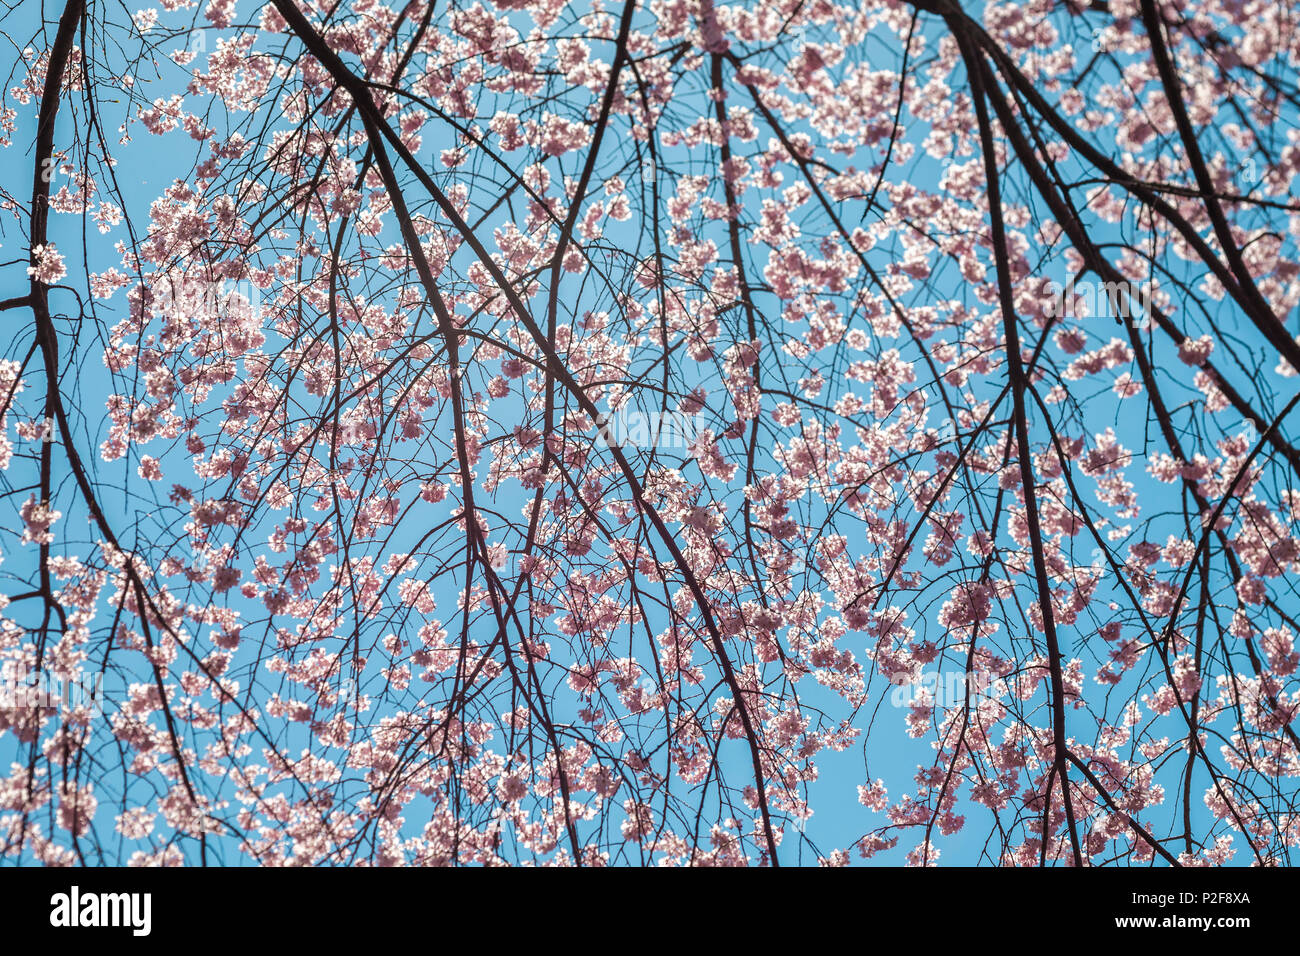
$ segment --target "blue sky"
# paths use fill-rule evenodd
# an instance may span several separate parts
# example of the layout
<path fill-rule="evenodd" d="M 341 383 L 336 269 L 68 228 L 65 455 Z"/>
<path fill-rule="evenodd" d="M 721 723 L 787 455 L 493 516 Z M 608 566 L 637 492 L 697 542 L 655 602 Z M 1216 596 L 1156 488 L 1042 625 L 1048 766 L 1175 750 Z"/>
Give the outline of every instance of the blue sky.
<path fill-rule="evenodd" d="M 815 811 L 806 833 L 821 849 L 840 848 L 887 821 L 856 802 L 856 787 L 883 777 L 894 799 L 909 791 L 912 773 L 933 758 L 929 736 L 918 740 L 906 736 L 906 710 L 889 706 L 889 686 L 877 676 L 872 684 L 871 699 L 856 723 L 865 728 L 868 713 L 876 710 L 871 732 L 841 754 L 822 751 L 817 760 L 821 776 L 809 795 Z M 196 144 L 180 131 L 161 137 L 152 136 L 136 125 L 131 143 L 113 148 L 127 213 L 143 229 L 149 205 L 175 179 L 187 177 L 195 164 Z M 183 442 L 165 455 L 152 446 L 144 450 L 161 458 L 169 478 L 158 487 L 137 478 L 135 457 L 95 466 L 102 487 L 125 489 L 124 496 L 104 499 L 110 520 L 127 542 L 137 535 L 143 542 L 163 533 L 167 512 L 164 499 L 173 479 L 185 482 Z M 113 381 L 100 360 L 101 345 L 83 332 L 73 346 L 73 322 L 60 322 L 64 334 L 63 347 L 76 377 L 78 426 L 84 438 L 83 455 L 97 449 L 108 428 L 100 401 L 107 393 L 124 390 L 124 383 Z M 1147 424 L 1142 396 L 1121 404 L 1107 388 L 1112 379 L 1100 377 L 1081 384 L 1097 392 L 1085 404 L 1088 418 L 1070 433 L 1092 435 L 1111 426 L 1122 444 L 1136 452 L 1160 447 L 1159 433 Z M 67 257 L 71 277 L 82 275 L 82 261 L 92 272 L 120 264 L 111 243 L 125 234 L 122 226 L 105 238 L 72 215 L 53 215 L 49 235 Z M 20 109 L 13 147 L 0 152 L 0 186 L 16 196 L 29 197 L 35 104 Z M 990 812 L 963 799 L 956 809 L 967 816 L 967 825 L 959 834 L 938 839 L 943 864 L 979 863 L 993 822 Z M 946 167 L 919 148 L 927 128 L 904 115 L 903 124 L 909 129 L 907 140 L 917 146 L 916 158 L 891 174 L 891 181 L 908 181 L 922 189 L 937 189 Z M 982 316 L 990 309 L 975 302 L 953 263 L 939 260 L 930 289 L 913 292 L 906 305 L 923 305 L 939 298 L 963 300 Z M 1081 617 L 1079 626 L 1061 631 L 1065 657 L 1083 656 L 1086 693 L 1089 698 L 1098 690 L 1091 677 L 1099 665 L 1091 656 L 1100 645 Z M 12 531 L 0 541 L 6 560 L 0 571 L 0 591 L 17 586 L 32 568 L 32 550 L 18 548 Z M 1171 487 L 1152 483 L 1137 465 L 1127 471 L 1145 508 L 1163 506 Z M 1144 683 L 1157 664 L 1150 656 L 1112 692 L 1115 700 L 1154 689 Z M 1172 502 L 1169 514 L 1151 518 L 1147 539 L 1163 541 L 1166 534 L 1184 535 L 1180 506 Z M 941 632 L 933 620 L 947 586 L 937 582 L 910 621 L 920 631 L 919 612 L 933 638 Z M 421 158 L 434 163 L 440 150 L 456 144 L 449 132 L 435 120 L 426 128 Z M 0 261 L 25 259 L 26 243 L 21 226 L 6 219 Z M 26 290 L 25 261 L 0 267 L 0 296 L 19 295 Z M 703 96 L 703 73 L 684 86 L 674 109 L 708 111 L 712 107 Z M 30 339 L 26 313 L 11 313 L 11 338 L 6 344 L 6 358 L 25 350 Z M 179 70 L 162 64 L 163 79 L 141 87 L 147 100 L 177 92 Z M 898 51 L 879 38 L 860 53 L 880 69 L 896 64 Z M 744 780 L 747 756 L 739 746 L 726 745 L 721 758 L 732 782 Z M 513 484 L 498 491 L 493 505 L 503 512 L 517 512 L 531 497 Z M 1261 370 L 1255 384 L 1268 386 L 1284 401 L 1295 393 L 1295 379 L 1283 379 L 1272 373 L 1271 364 Z M 454 617 L 455 593 L 461 582 L 444 579 L 437 596 L 443 623 Z M 83 134 L 69 106 L 61 111 L 56 141 L 60 146 Z M 560 298 L 582 310 L 592 292 L 577 280 L 566 278 Z M 1153 364 L 1160 370 L 1180 368 L 1175 351 L 1160 339 L 1153 344 Z M 705 161 L 701 153 L 669 148 L 663 165 L 680 169 Z M 613 246 L 645 245 L 640 223 L 632 221 L 625 237 L 610 229 L 605 237 Z M 838 166 L 870 167 L 879 157 L 879 150 L 861 150 L 853 157 L 826 157 Z M 1089 223 L 1099 241 L 1114 241 L 1130 231 L 1131 223 L 1110 224 Z M 447 516 L 447 504 L 421 507 L 413 524 L 426 527 Z M 905 833 L 897 848 L 875 857 L 878 863 L 899 863 L 917 841 Z M 1108 317 L 1098 317 L 1090 347 L 1122 333 Z M 22 36 L 25 31 L 13 27 L 13 19 L 32 25 L 41 11 L 28 3 L 10 17 L 10 36 Z M 122 317 L 122 293 L 106 304 L 98 303 L 104 326 Z M 0 738 L 0 767 L 22 755 L 11 734 Z M 1014 173 L 1003 189 L 1008 203 L 1023 198 L 1024 177 Z M 59 528 L 79 540 L 84 514 L 66 514 Z M 1059 253 L 1043 266 L 1043 275 L 1064 282 L 1067 278 Z M 110 839 L 113 809 L 101 805 L 95 828 Z M 51 295 L 55 310 L 75 311 L 75 297 L 58 290 Z M 780 303 L 761 292 L 758 307 L 779 323 Z M 864 660 L 865 637 L 853 633 L 841 643 Z M 975 387 L 986 399 L 995 396 L 1003 383 L 995 376 Z M 870 254 L 877 269 L 884 269 L 894 251 L 880 246 Z M 412 528 L 398 533 L 389 550 L 398 551 L 418 533 Z M 106 684 L 110 698 L 124 686 L 126 675 L 110 674 Z M 1161 777 L 1167 788 L 1165 810 L 1169 810 L 1178 776 Z M 308 745 L 307 735 L 293 731 L 286 750 Z M 701 385 L 717 387 L 717 377 L 705 366 L 699 373 Z M 1241 423 L 1221 415 L 1217 423 L 1229 434 L 1239 430 Z M 857 222 L 865 210 L 859 201 L 845 215 L 846 221 Z M 1074 544 L 1087 546 L 1075 563 L 1089 564 L 1091 543 L 1079 538 Z M 412 834 L 422 823 L 414 806 L 406 813 Z M 1047 716 L 1041 692 L 1035 700 L 1038 720 L 1045 726 Z M 815 703 L 822 692 L 803 683 L 799 690 Z M 961 665 L 942 660 L 929 667 L 945 673 Z M 1259 347 L 1259 341 L 1242 331 L 1242 348 Z M 909 571 L 924 569 L 919 553 L 921 536 Z M 22 487 L 26 480 L 12 470 L 8 477 L 11 486 Z M 940 27 L 930 20 L 925 29 L 930 38 L 938 37 Z M 216 33 L 207 31 L 206 51 L 215 50 Z M 195 841 L 185 841 L 187 858 L 196 859 Z M 860 533 L 859 522 L 837 529 L 846 534 Z M 794 850 L 793 833 L 787 836 L 783 858 Z M 1243 844 L 1239 842 L 1238 864 L 1250 861 Z M 363 680 L 374 681 L 379 666 L 372 664 Z M 237 861 L 232 846 L 221 848 L 229 862 Z M 713 232 L 712 236 L 726 255 L 722 232 Z M 131 792 L 142 800 L 147 789 L 141 784 Z M 572 172 L 573 156 L 565 158 L 564 172 Z M 1197 779 L 1195 790 L 1198 795 L 1209 781 Z M 938 408 L 932 412 L 931 426 L 939 425 Z M 1223 304 L 1224 318 L 1230 320 L 1231 304 Z M 836 396 L 841 384 L 831 381 L 831 396 Z M 1079 732 L 1087 733 L 1092 721 L 1083 721 Z M 565 695 L 560 703 L 570 707 L 573 695 Z M 456 262 L 461 267 L 469 260 L 463 252 Z M 113 116 L 106 126 L 114 128 L 121 116 Z M 794 181 L 794 169 L 786 168 L 787 181 Z M 252 6 L 243 2 L 240 12 L 247 15 Z M 143 680 L 144 672 L 136 671 L 129 678 Z M 1290 614 L 1300 610 L 1300 602 L 1292 602 Z M 761 129 L 759 142 L 765 142 L 769 131 Z M 734 484 L 731 497 L 743 481 L 743 474 Z M 59 546 L 77 549 L 61 537 Z M 806 849 L 801 861 L 813 862 Z M 183 44 L 163 44 L 164 51 Z M 1079 650 L 1090 639 L 1089 652 Z M 757 213 L 752 202 L 746 213 Z M 1080 479 L 1090 490 L 1092 481 Z M 1253 383 L 1237 381 L 1239 388 Z M 56 453 L 56 468 L 63 468 Z"/>

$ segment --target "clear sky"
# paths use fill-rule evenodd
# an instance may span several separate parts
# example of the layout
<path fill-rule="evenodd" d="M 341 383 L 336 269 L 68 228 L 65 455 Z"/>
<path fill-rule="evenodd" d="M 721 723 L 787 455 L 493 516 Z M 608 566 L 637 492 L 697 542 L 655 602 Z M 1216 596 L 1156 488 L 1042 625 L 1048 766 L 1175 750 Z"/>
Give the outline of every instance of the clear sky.
<path fill-rule="evenodd" d="M 811 793 L 815 813 L 805 828 L 819 849 L 841 848 L 888 821 L 857 802 L 857 786 L 883 778 L 893 798 L 910 790 L 916 770 L 934 759 L 930 736 L 917 740 L 907 735 L 907 709 L 891 705 L 889 686 L 877 676 L 864 714 L 856 722 L 865 732 L 856 745 L 837 755 L 824 750 L 817 759 L 821 774 Z M 90 458 L 108 432 L 103 398 L 124 388 L 103 366 L 101 330 L 122 318 L 123 293 L 106 302 L 96 303 L 98 322 L 61 321 L 62 349 L 77 390 L 77 423 L 83 452 Z M 129 143 L 114 147 L 117 179 L 127 214 L 141 231 L 146 226 L 149 204 L 176 180 L 188 178 L 202 149 L 181 130 L 158 138 L 134 124 Z M 156 541 L 179 529 L 178 513 L 165 505 L 171 480 L 154 485 L 136 476 L 137 459 L 131 458 L 95 465 L 102 489 L 119 488 L 118 497 L 102 499 L 125 540 Z M 50 236 L 68 258 L 70 281 L 84 296 L 83 266 L 96 273 L 121 262 L 111 246 L 125 235 L 123 225 L 103 237 L 77 215 L 55 215 L 51 217 Z M 1089 419 L 1074 431 L 1092 434 L 1111 426 L 1122 444 L 1140 452 L 1158 438 L 1133 403 L 1120 403 L 1108 389 L 1110 378 L 1082 384 L 1098 391 L 1087 403 Z M 30 196 L 36 103 L 18 107 L 12 147 L 0 151 L 0 187 L 25 201 Z M 992 814 L 963 798 L 956 809 L 968 817 L 967 826 L 957 835 L 939 838 L 943 864 L 981 863 L 993 821 Z M 0 254 L 0 298 L 25 293 L 26 241 L 22 219 L 4 216 Z M 916 154 L 890 173 L 891 181 L 908 181 L 919 189 L 936 189 L 949 167 L 925 154 L 925 125 L 903 119 Z M 947 262 L 907 306 L 919 306 L 938 297 L 966 301 L 971 309 L 986 315 L 991 307 L 973 301 L 958 270 Z M 1096 639 L 1082 618 L 1077 626 L 1062 628 L 1065 657 L 1082 656 L 1085 680 L 1090 683 L 1108 648 Z M 0 593 L 20 585 L 33 565 L 33 550 L 18 547 L 12 528 L 0 540 L 6 561 L 0 568 Z M 30 312 L 12 312 L 5 315 L 4 358 L 20 358 L 31 342 Z M 912 625 L 939 636 L 935 618 L 948 585 L 936 580 L 933 591 L 915 602 Z M 448 501 L 440 505 L 417 505 L 416 520 L 394 540 L 392 550 L 402 550 L 403 538 L 414 541 L 420 530 L 446 517 Z M 1152 521 L 1149 540 L 1185 534 L 1180 507 L 1172 504 L 1167 515 L 1143 515 Z M 160 77 L 143 87 L 147 99 L 178 93 L 184 72 L 160 62 Z M 1149 690 L 1154 658 L 1129 675 L 1112 691 L 1112 701 Z M 435 164 L 440 150 L 456 144 L 454 138 L 435 120 L 427 127 L 420 157 Z M 168 452 L 150 446 L 149 453 L 160 456 L 164 472 L 186 481 L 189 456 L 181 442 Z M 1137 467 L 1127 472 L 1141 501 L 1160 501 L 1170 487 L 1156 484 Z M 531 496 L 512 483 L 498 490 L 493 504 L 502 512 L 518 513 Z M 24 3 L 7 24 L 10 37 L 23 36 L 36 22 L 41 5 Z M 882 41 L 868 44 L 860 55 L 883 68 L 897 68 L 898 51 Z M 459 580 L 442 579 L 437 594 L 440 618 L 453 617 Z M 55 143 L 63 146 L 84 133 L 71 109 L 61 111 Z M 110 672 L 105 686 L 110 702 L 120 699 L 127 682 L 147 679 L 144 670 L 132 673 Z M 726 746 L 720 758 L 734 779 L 744 778 L 747 756 L 741 746 Z M 0 767 L 25 759 L 26 751 L 11 734 L 0 735 Z M 667 148 L 663 166 L 683 170 L 700 161 L 698 151 Z M 71 541 L 60 536 L 58 547 L 75 551 L 85 513 L 64 515 Z M 640 245 L 645 242 L 641 223 L 633 221 L 624 237 L 611 230 L 606 237 L 612 244 Z M 700 84 L 682 90 L 679 108 L 710 109 Z M 855 155 L 826 157 L 836 165 L 870 167 L 878 152 L 864 149 Z M 880 854 L 874 862 L 898 864 L 917 841 L 905 835 L 896 849 Z M 1282 379 L 1267 368 L 1260 370 L 1283 400 L 1295 393 L 1295 379 Z M 1179 360 L 1164 341 L 1152 344 L 1153 365 L 1165 369 Z M 78 299 L 69 291 L 52 293 L 54 309 L 75 316 Z M 18 461 L 7 477 L 11 489 L 28 485 L 31 463 Z M 1097 343 L 1123 333 L 1108 316 L 1095 318 Z M 779 322 L 780 303 L 768 293 L 760 292 L 757 304 L 773 322 Z M 565 278 L 563 300 L 581 303 L 587 291 L 577 280 Z M 111 841 L 113 808 L 101 807 L 95 828 Z M 1059 255 L 1043 266 L 1044 275 L 1064 282 L 1068 278 Z M 866 636 L 852 634 L 843 644 L 865 661 Z M 960 670 L 963 663 L 940 658 L 929 669 L 944 675 Z M 869 254 L 882 270 L 899 252 L 879 247 Z M 863 202 L 848 203 L 847 221 L 856 223 L 866 211 Z M 1122 236 L 1128 225 L 1098 226 L 1100 238 Z M 1017 177 L 1006 188 L 1011 202 L 1021 199 L 1023 180 Z M 1042 690 L 1034 700 L 1041 725 L 1049 724 Z M 406 814 L 410 830 L 417 833 L 422 823 L 413 804 Z M 204 45 L 209 52 L 215 49 L 218 31 L 206 30 Z M 993 399 L 1002 383 L 992 380 L 982 385 Z M 142 801 L 153 795 L 141 784 L 131 792 Z M 718 388 L 718 380 L 702 371 L 701 385 Z M 909 570 L 925 570 L 918 548 Z M 262 696 L 278 688 L 263 674 Z M 362 682 L 381 680 L 372 664 Z M 822 691 L 801 685 L 812 703 Z M 231 845 L 221 849 L 229 862 L 237 861 Z M 104 118 L 110 129 L 123 119 L 119 114 Z M 1198 769 L 1197 794 L 1209 784 Z M 56 453 L 59 481 L 68 477 Z M 1086 551 L 1075 562 L 1086 565 L 1093 560 Z M 1169 789 L 1179 778 L 1174 773 L 1163 781 Z M 1241 851 L 1234 862 L 1247 863 L 1250 857 Z M 857 522 L 841 531 L 860 534 Z M 757 217 L 759 211 L 751 202 L 746 214 Z M 163 14 L 163 23 L 179 23 L 172 15 Z M 67 180 L 61 174 L 54 182 L 55 190 Z M 194 860 L 194 846 L 187 844 L 187 857 Z M 239 8 L 246 15 L 253 7 L 245 2 Z M 721 231 L 713 236 L 726 249 Z M 490 225 L 504 221 L 504 209 Z M 1225 432 L 1239 424 L 1224 421 Z M 232 590 L 233 607 L 241 600 Z M 455 260 L 462 269 L 469 258 Z M 814 862 L 806 850 L 803 862 Z M 936 409 L 933 427 L 941 421 Z"/>

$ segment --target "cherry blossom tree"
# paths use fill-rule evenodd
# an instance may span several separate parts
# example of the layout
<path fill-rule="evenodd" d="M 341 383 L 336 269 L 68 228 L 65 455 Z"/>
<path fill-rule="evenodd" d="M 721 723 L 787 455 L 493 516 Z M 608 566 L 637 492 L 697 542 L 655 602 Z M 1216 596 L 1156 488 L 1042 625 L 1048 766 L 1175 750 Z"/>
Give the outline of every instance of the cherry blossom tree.
<path fill-rule="evenodd" d="M 1286 3 L 1157 0 L 652 2 L 171 0 L 137 11 L 96 0 L 58 0 L 0 18 L 11 65 L 0 110 L 2 259 L 0 662 L 0 838 L 5 860 L 44 864 L 931 865 L 1288 865 L 1298 845 L 1300 492 L 1296 307 L 1300 302 L 1300 22 Z"/>

